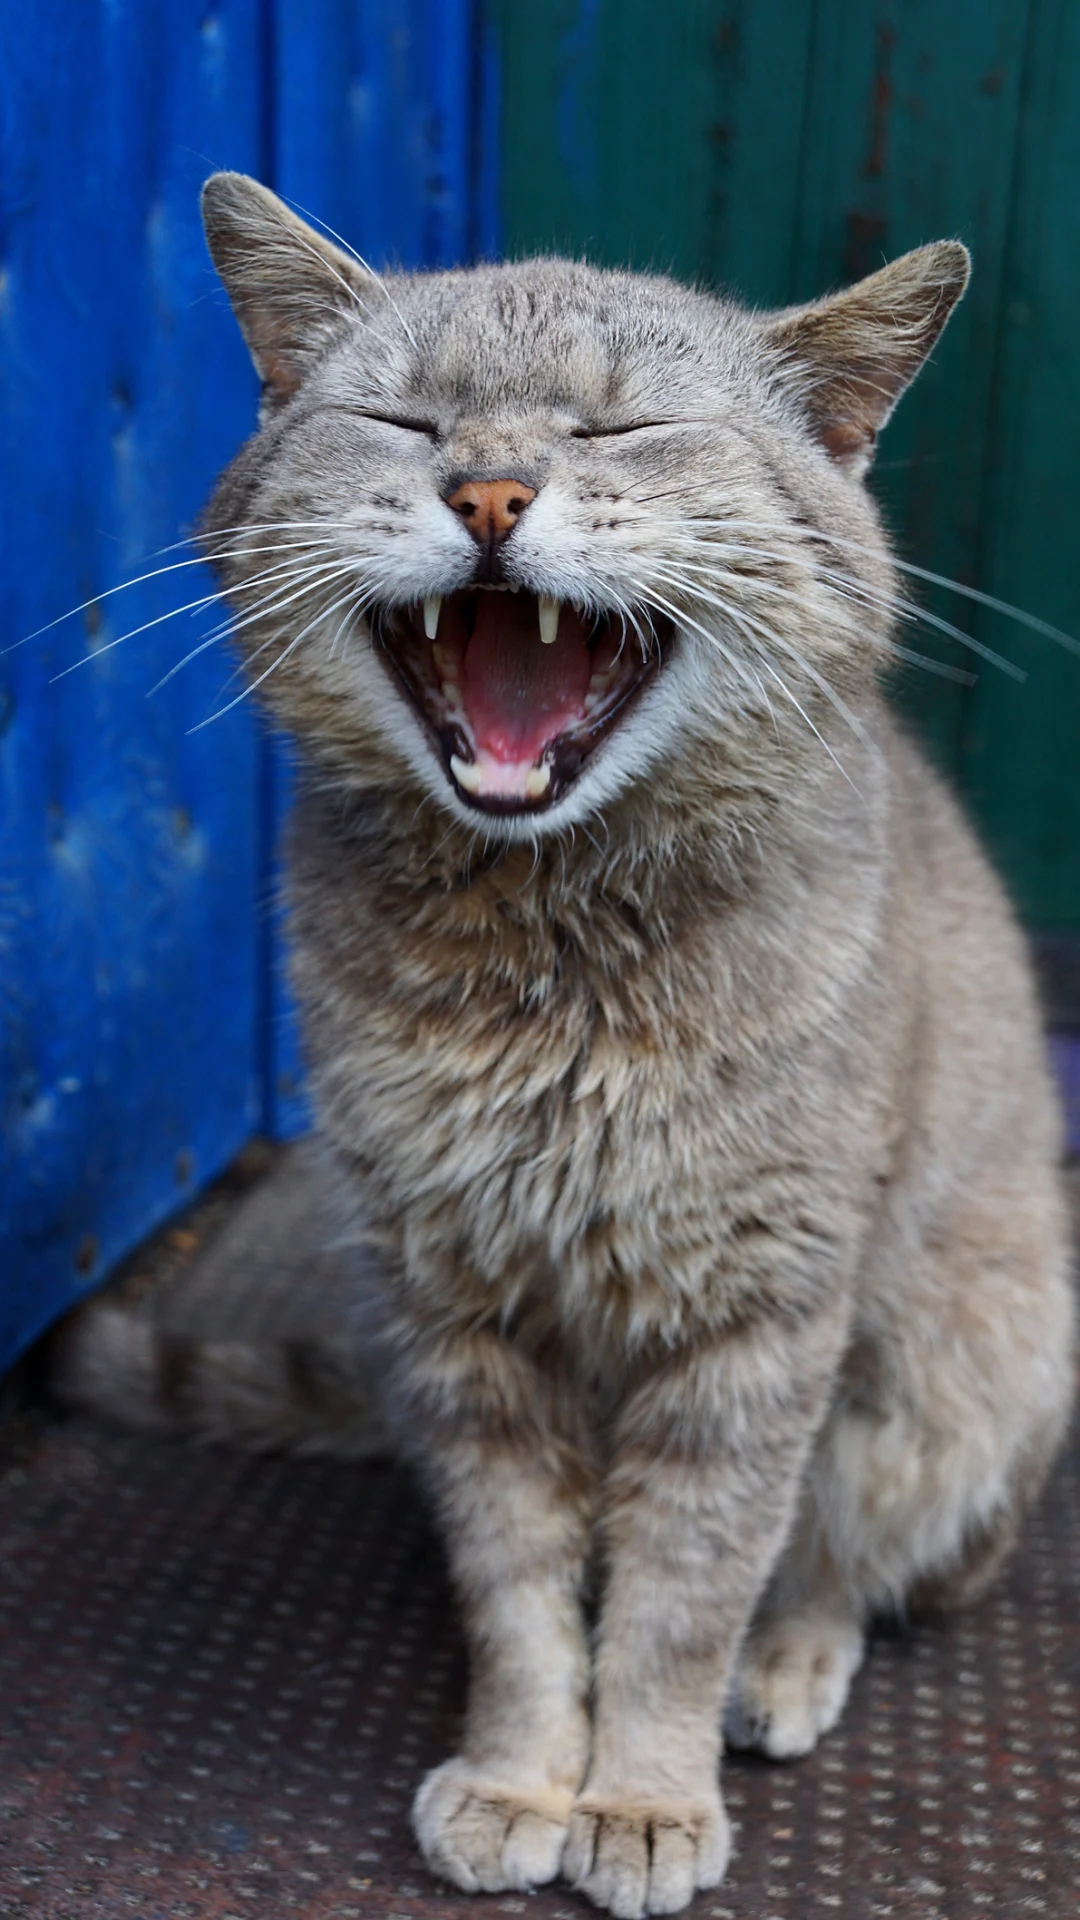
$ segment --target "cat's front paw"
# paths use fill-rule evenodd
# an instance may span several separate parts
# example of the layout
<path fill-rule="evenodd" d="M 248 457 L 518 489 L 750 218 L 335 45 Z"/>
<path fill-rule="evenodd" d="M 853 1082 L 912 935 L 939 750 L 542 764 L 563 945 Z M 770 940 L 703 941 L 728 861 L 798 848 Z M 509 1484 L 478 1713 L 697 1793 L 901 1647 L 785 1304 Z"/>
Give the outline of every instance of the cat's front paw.
<path fill-rule="evenodd" d="M 575 1802 L 562 1863 L 563 1873 L 573 1886 L 620 1920 L 640 1920 L 643 1915 L 673 1914 L 685 1908 L 697 1890 L 715 1887 L 723 1879 L 730 1853 L 730 1826 L 718 1792 L 695 1800 L 635 1800 L 584 1792 Z"/>
<path fill-rule="evenodd" d="M 486 1777 L 456 1757 L 429 1774 L 418 1792 L 413 1809 L 413 1827 L 430 1869 L 466 1891 L 524 1890 L 551 1882 L 559 1873 L 573 1797 L 569 1790 L 529 1786 L 517 1790 L 509 1783 Z"/>

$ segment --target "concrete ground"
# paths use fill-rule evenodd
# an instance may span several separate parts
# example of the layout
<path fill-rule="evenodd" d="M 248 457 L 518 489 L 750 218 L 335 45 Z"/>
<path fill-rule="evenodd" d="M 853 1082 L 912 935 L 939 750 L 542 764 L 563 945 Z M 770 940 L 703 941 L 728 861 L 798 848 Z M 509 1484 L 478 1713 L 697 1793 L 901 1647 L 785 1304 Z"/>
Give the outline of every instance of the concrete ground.
<path fill-rule="evenodd" d="M 0 1488 L 0 1915 L 49 1920 L 209 1920 L 530 1914 L 536 1920 L 571 1920 L 593 1910 L 562 1887 L 530 1895 L 462 1896 L 430 1879 L 409 1836 L 408 1805 L 424 1770 L 451 1751 L 462 1702 L 465 1660 L 440 1553 L 415 1490 L 397 1465 L 266 1458 L 121 1432 L 87 1418 L 35 1414 L 8 1427 Z M 727 1884 L 693 1909 L 712 1920 L 1013 1920 L 1027 1915 L 1063 1920 L 1080 1912 L 1080 1445 L 1073 1442 L 1005 1579 L 985 1602 L 949 1624 L 878 1638 L 842 1725 L 809 1760 L 790 1767 L 732 1758 L 724 1772 L 739 1848 Z M 326 1243 L 328 1213 L 306 1154 L 253 1151 L 204 1202 L 131 1261 L 117 1288 L 175 1331 L 250 1339 L 349 1329 L 350 1289 L 346 1266 Z"/>

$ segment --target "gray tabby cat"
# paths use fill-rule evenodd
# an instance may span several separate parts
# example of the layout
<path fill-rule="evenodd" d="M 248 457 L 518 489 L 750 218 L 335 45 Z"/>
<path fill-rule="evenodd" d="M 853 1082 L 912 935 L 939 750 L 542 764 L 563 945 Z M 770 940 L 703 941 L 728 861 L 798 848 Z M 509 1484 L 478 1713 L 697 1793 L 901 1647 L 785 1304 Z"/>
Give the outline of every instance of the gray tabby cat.
<path fill-rule="evenodd" d="M 776 1758 L 805 1754 L 840 1715 L 874 1609 L 965 1599 L 990 1578 L 1047 1469 L 1071 1407 L 1073 1319 L 1055 1113 L 1024 950 L 1000 890 L 953 803 L 889 713 L 878 686 L 891 654 L 897 579 L 865 478 L 879 428 L 935 343 L 969 271 L 959 243 L 924 246 L 835 298 L 768 316 L 659 280 L 554 260 L 379 280 L 247 178 L 221 174 L 204 191 L 208 241 L 264 385 L 263 425 L 220 482 L 205 529 L 260 696 L 303 745 L 308 770 L 292 831 L 290 908 L 314 1099 L 342 1192 L 369 1220 L 382 1279 L 374 1304 L 396 1428 L 420 1466 L 442 1522 L 469 1639 L 473 1681 L 460 1750 L 420 1787 L 415 1828 L 431 1867 L 465 1889 L 525 1888 L 563 1876 L 617 1916 L 671 1913 L 723 1878 L 731 1843 L 720 1788 L 721 1731 Z"/>

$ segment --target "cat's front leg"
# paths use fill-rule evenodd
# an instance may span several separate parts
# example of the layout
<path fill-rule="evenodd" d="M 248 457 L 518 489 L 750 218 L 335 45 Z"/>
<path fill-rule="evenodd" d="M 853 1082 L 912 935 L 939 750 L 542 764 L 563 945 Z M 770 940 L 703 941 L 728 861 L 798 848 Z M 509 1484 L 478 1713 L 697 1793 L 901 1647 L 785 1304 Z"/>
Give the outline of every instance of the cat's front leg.
<path fill-rule="evenodd" d="M 842 1341 L 841 1314 L 804 1321 L 797 1330 L 769 1320 L 667 1360 L 633 1395 L 622 1414 L 613 1466 L 601 1497 L 607 1576 L 595 1666 L 593 1745 L 589 1775 L 576 1803 L 563 1861 L 566 1878 L 621 1920 L 678 1912 L 699 1889 L 718 1885 L 726 1870 L 731 1841 L 719 1785 L 722 1709 L 729 1676 L 747 1623 L 790 1527 L 802 1469 L 824 1411 Z"/>
<path fill-rule="evenodd" d="M 572 1805 L 587 1765 L 589 1737 L 587 1706 L 589 1662 L 580 1603 L 590 1517 L 589 1480 L 581 1454 L 555 1428 L 550 1387 L 538 1370 L 503 1338 L 481 1331 L 410 1344 L 405 1388 L 409 1423 L 439 1509 L 470 1650 L 470 1689 L 461 1752 L 426 1778 L 414 1803 L 414 1828 L 431 1869 L 468 1891 L 529 1888 L 558 1875 Z"/>

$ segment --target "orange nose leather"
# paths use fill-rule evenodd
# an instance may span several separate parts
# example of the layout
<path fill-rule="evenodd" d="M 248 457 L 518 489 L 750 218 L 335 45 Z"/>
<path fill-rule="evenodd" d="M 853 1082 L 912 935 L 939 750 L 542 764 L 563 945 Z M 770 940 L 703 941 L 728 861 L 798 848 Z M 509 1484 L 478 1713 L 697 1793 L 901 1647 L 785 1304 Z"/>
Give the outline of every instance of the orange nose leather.
<path fill-rule="evenodd" d="M 516 480 L 496 480 L 487 482 L 468 482 L 458 487 L 447 499 L 448 506 L 461 516 L 470 532 L 480 545 L 487 547 L 501 542 L 512 532 L 523 512 L 535 496 L 535 490 Z"/>

